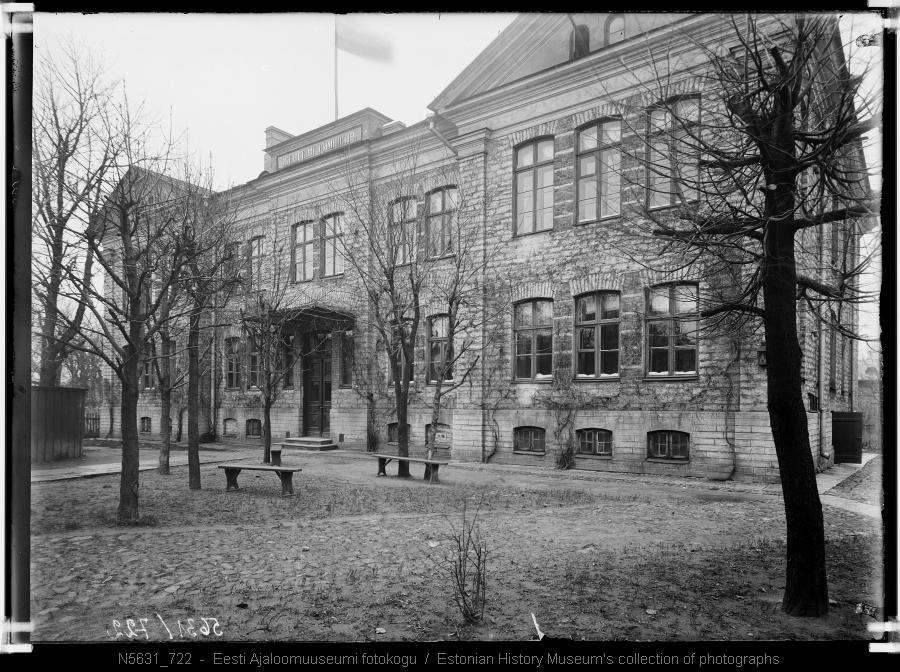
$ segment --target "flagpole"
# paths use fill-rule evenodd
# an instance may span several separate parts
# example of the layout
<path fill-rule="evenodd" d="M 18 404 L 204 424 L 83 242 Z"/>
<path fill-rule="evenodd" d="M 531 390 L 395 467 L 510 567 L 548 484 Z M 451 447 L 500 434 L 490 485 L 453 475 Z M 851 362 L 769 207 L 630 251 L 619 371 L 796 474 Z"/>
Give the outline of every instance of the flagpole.
<path fill-rule="evenodd" d="M 337 13 L 334 16 L 334 82 L 335 104 L 335 122 L 338 118 L 338 65 L 337 42 Z"/>

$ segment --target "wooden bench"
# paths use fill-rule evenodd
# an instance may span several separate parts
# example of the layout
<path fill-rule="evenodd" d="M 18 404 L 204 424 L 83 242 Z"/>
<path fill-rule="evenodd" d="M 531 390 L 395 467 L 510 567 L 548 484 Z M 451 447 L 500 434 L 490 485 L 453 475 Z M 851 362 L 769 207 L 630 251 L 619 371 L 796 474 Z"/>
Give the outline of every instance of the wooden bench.
<path fill-rule="evenodd" d="M 237 481 L 238 474 L 243 470 L 274 471 L 279 477 L 281 481 L 282 489 L 281 495 L 293 495 L 292 479 L 293 473 L 303 471 L 298 467 L 290 467 L 263 465 L 241 464 L 222 464 L 217 467 L 225 470 L 226 480 L 226 492 L 232 489 L 240 490 Z"/>
<path fill-rule="evenodd" d="M 388 463 L 393 460 L 400 462 L 409 462 L 423 463 L 426 465 L 424 479 L 429 479 L 430 483 L 440 483 L 438 476 L 439 466 L 443 465 L 446 466 L 449 462 L 432 459 L 409 457 L 402 457 L 395 455 L 388 455 L 372 453 L 372 457 L 378 458 L 379 464 L 378 472 L 377 476 L 386 476 L 385 468 Z"/>

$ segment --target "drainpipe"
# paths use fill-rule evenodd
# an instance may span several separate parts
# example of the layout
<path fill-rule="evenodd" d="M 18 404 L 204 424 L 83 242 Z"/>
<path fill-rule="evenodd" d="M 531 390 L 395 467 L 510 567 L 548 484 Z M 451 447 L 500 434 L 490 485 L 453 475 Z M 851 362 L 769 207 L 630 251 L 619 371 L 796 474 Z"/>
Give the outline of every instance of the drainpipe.
<path fill-rule="evenodd" d="M 825 345 L 826 330 L 824 321 L 820 319 L 819 324 L 818 382 L 819 410 L 819 455 L 824 458 L 831 459 L 831 452 L 825 452 L 824 448 L 825 430 Z M 819 234 L 819 254 L 820 268 L 823 268 L 824 256 L 824 232 L 820 227 Z"/>
<path fill-rule="evenodd" d="M 210 399 L 211 403 L 210 412 L 210 418 L 212 425 L 212 434 L 215 436 L 217 432 L 217 420 L 215 412 L 216 405 L 216 328 L 215 325 L 212 332 L 213 336 L 213 341 L 211 351 L 210 376 L 211 392 Z M 214 308 L 212 312 L 213 325 L 216 324 L 216 312 Z"/>
<path fill-rule="evenodd" d="M 454 156 L 458 157 L 458 152 L 450 143 L 437 129 L 435 125 L 435 119 L 440 118 L 436 113 L 428 117 L 430 132 L 441 142 L 445 145 Z"/>

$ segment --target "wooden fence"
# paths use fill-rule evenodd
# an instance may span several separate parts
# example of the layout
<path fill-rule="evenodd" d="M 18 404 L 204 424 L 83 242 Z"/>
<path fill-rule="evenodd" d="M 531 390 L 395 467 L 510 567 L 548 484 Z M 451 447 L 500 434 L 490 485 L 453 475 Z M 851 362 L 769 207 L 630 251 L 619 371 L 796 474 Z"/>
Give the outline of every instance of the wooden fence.
<path fill-rule="evenodd" d="M 43 462 L 74 458 L 82 456 L 82 443 L 85 426 L 85 397 L 87 390 L 82 388 L 63 388 L 32 386 L 31 425 L 32 431 L 31 462 Z"/>

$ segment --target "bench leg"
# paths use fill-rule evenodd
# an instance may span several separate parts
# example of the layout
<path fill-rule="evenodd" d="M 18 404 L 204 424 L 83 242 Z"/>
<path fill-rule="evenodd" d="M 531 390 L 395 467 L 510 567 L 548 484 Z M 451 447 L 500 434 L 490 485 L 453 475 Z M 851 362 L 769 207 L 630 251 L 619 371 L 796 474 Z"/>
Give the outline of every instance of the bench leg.
<path fill-rule="evenodd" d="M 431 465 L 426 463 L 425 466 L 425 470 L 423 480 L 426 479 L 430 480 L 431 478 Z"/>
<path fill-rule="evenodd" d="M 293 495 L 294 493 L 292 486 L 292 480 L 293 472 L 287 471 L 277 471 L 276 473 L 281 479 L 282 489 L 281 496 L 289 495 Z"/>
<path fill-rule="evenodd" d="M 386 465 L 392 460 L 385 458 L 378 458 L 379 464 L 379 468 L 377 476 L 386 476 L 386 470 L 385 472 Z"/>
<path fill-rule="evenodd" d="M 240 489 L 237 482 L 237 477 L 242 469 L 227 468 L 224 469 L 226 477 L 226 492 L 232 489 L 236 490 Z"/>
<path fill-rule="evenodd" d="M 294 487 L 293 483 L 294 471 L 276 471 L 276 473 L 281 480 L 281 496 L 290 495 L 294 495 Z"/>
<path fill-rule="evenodd" d="M 281 452 L 271 451 L 270 456 L 271 464 L 274 466 L 281 466 Z"/>
<path fill-rule="evenodd" d="M 430 476 L 430 483 L 440 483 L 438 476 L 439 464 L 431 465 Z"/>

